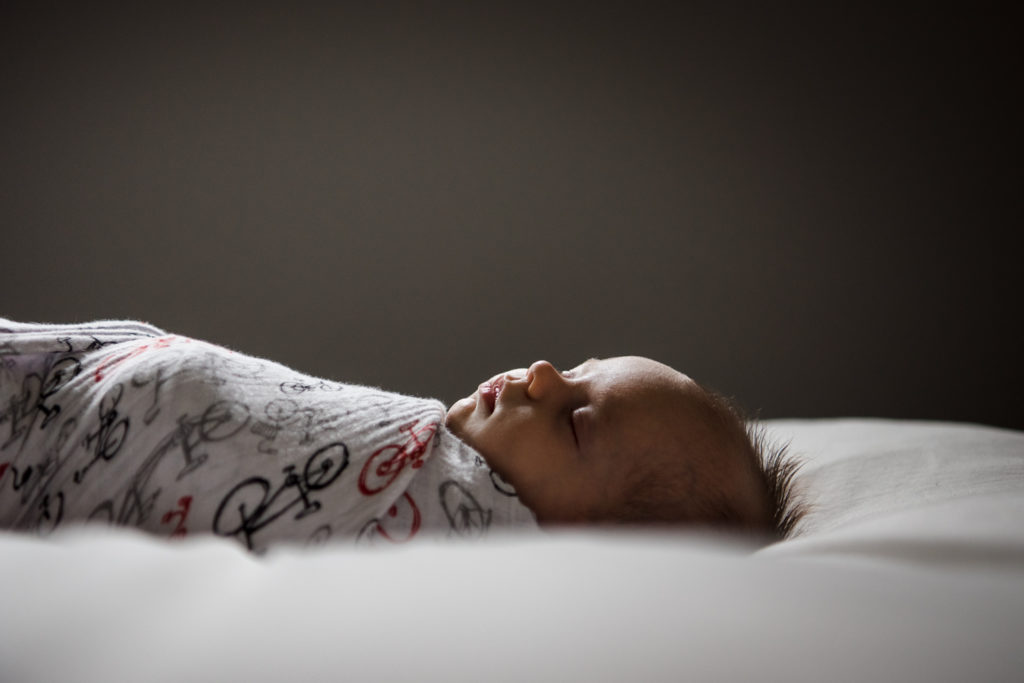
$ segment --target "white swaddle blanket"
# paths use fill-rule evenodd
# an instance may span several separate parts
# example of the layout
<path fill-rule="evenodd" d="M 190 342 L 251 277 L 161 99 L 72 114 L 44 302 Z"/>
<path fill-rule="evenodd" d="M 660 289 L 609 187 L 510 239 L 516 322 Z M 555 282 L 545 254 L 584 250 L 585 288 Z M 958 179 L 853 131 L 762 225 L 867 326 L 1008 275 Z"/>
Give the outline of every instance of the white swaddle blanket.
<path fill-rule="evenodd" d="M 160 535 L 179 536 L 203 532 L 235 538 L 256 552 L 277 541 L 311 543 L 344 537 L 356 542 L 403 541 L 425 534 L 478 536 L 495 527 L 536 527 L 534 516 L 477 453 L 444 428 L 445 409 L 441 402 L 310 377 L 270 361 L 246 356 L 206 342 L 169 334 L 143 323 L 114 320 L 67 326 L 17 323 L 0 318 L 0 527 L 49 532 L 65 523 L 91 520 L 137 527 Z"/>

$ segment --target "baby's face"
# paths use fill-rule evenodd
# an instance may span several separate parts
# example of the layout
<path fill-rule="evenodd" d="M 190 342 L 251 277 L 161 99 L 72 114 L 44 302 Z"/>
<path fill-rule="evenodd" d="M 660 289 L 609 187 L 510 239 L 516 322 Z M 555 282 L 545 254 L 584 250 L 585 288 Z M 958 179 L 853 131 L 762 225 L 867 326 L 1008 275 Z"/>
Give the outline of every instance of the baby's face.
<path fill-rule="evenodd" d="M 594 358 L 562 373 L 545 361 L 534 362 L 529 369 L 510 370 L 483 383 L 472 395 L 455 403 L 448 411 L 446 424 L 455 434 L 483 455 L 489 465 L 514 487 L 523 503 L 531 508 L 541 523 L 561 523 L 609 519 L 623 500 L 639 468 L 690 467 L 695 464 L 670 461 L 668 453 L 678 454 L 677 446 L 693 439 L 706 415 L 700 411 L 699 387 L 689 377 L 653 360 L 639 357 L 623 357 L 600 360 Z"/>

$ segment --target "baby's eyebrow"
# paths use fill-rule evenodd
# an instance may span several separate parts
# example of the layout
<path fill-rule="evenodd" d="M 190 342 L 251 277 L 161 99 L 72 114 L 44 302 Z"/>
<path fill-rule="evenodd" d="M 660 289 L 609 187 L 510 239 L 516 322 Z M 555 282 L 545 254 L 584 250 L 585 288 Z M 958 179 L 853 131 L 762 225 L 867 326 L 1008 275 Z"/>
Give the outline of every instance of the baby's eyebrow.
<path fill-rule="evenodd" d="M 568 370 L 566 370 L 564 374 L 573 373 L 580 371 L 584 371 L 588 365 L 597 362 L 599 359 L 595 357 L 591 357 L 572 368 Z"/>

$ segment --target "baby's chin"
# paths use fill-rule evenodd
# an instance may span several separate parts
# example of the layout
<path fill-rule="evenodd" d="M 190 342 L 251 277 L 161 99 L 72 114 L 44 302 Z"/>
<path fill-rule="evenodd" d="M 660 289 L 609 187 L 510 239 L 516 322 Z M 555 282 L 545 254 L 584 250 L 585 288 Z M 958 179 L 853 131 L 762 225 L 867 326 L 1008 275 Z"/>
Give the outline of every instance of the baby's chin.
<path fill-rule="evenodd" d="M 489 463 L 489 459 L 484 455 L 474 435 L 475 431 L 470 423 L 473 419 L 476 407 L 476 398 L 472 396 L 455 402 L 448 410 L 445 419 L 445 426 L 449 432 L 475 451 Z"/>
<path fill-rule="evenodd" d="M 446 422 L 458 417 L 468 410 L 472 410 L 474 403 L 473 397 L 468 397 L 455 401 L 448 409 L 446 415 Z"/>
<path fill-rule="evenodd" d="M 464 440 L 463 433 L 463 428 L 466 422 L 472 414 L 475 408 L 475 398 L 471 396 L 457 401 L 450 406 L 446 414 L 445 421 L 445 426 L 452 432 Z"/>

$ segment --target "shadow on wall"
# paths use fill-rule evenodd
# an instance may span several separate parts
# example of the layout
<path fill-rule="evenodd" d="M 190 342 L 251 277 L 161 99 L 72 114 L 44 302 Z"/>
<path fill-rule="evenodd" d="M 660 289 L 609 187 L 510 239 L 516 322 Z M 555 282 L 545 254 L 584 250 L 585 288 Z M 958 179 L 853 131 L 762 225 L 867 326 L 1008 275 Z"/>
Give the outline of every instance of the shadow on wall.
<path fill-rule="evenodd" d="M 1023 382 L 1013 296 L 1024 289 L 1008 226 L 1020 225 L 1018 109 L 1009 104 L 1021 50 L 1006 17 L 816 9 L 799 15 L 719 9 L 486 6 L 387 9 L 351 4 L 326 8 L 210 7 L 122 10 L 11 8 L 2 9 L 0 204 L 0 313 L 17 319 L 55 321 L 127 316 L 284 362 L 309 373 L 455 400 L 495 372 L 542 358 L 569 365 L 590 356 L 635 353 L 664 360 L 765 416 L 869 415 L 967 420 L 1024 428 L 1012 389 Z"/>

